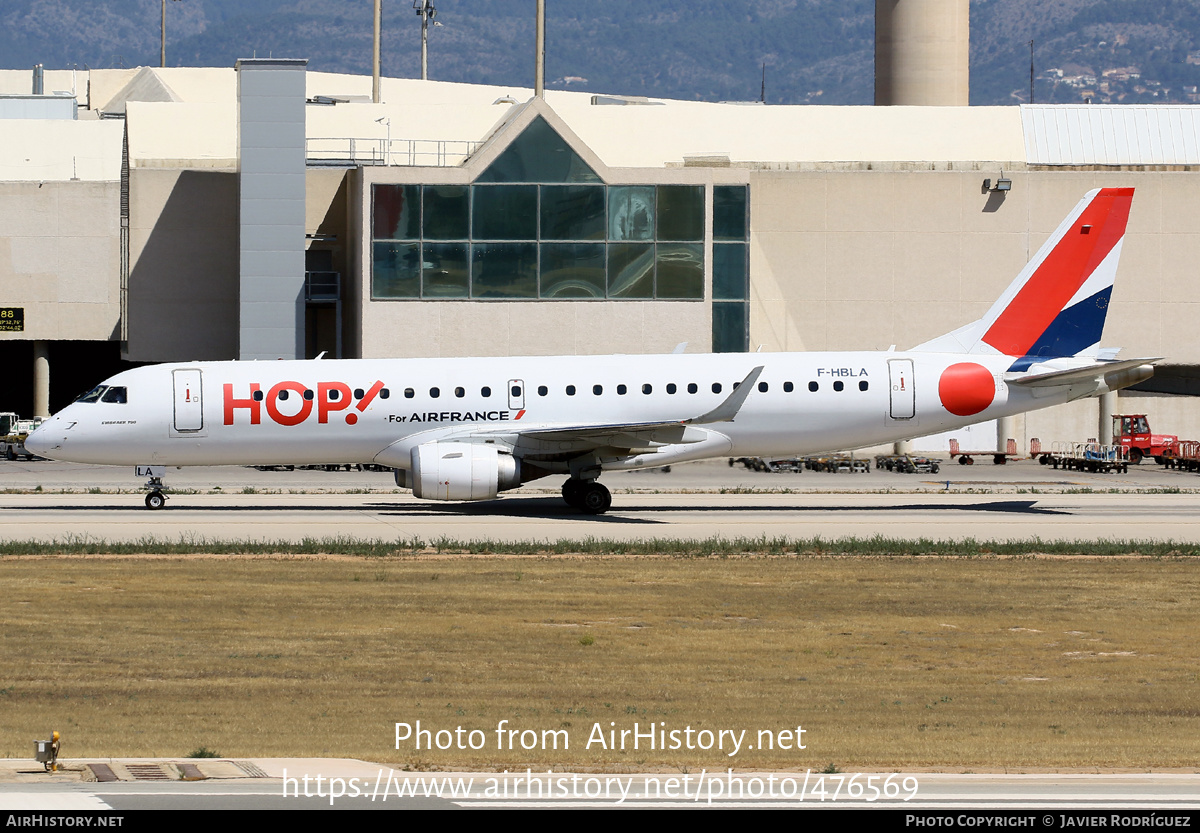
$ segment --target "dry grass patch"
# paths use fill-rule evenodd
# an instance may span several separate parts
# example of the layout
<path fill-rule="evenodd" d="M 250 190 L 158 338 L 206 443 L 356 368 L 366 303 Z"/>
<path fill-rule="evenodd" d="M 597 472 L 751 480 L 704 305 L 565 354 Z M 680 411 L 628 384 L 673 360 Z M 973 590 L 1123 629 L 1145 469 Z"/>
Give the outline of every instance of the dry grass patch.
<path fill-rule="evenodd" d="M 737 560 L 636 558 L 280 561 L 260 559 L 131 560 L 93 557 L 0 561 L 0 755 L 28 757 L 30 740 L 60 729 L 66 756 L 178 756 L 204 746 L 228 756 L 347 756 L 422 768 L 629 767 L 842 768 L 1169 767 L 1194 765 L 1200 725 L 1196 628 L 1200 563 L 1156 559 L 1058 560 L 746 558 Z M 746 730 L 749 744 L 758 730 L 804 727 L 807 750 L 719 752 L 584 749 L 593 726 L 632 729 L 634 725 Z M 394 749 L 394 723 L 420 721 L 425 729 L 482 729 L 488 742 L 480 751 Z M 570 750 L 497 751 L 495 729 L 502 719 L 513 729 L 566 730 Z"/>

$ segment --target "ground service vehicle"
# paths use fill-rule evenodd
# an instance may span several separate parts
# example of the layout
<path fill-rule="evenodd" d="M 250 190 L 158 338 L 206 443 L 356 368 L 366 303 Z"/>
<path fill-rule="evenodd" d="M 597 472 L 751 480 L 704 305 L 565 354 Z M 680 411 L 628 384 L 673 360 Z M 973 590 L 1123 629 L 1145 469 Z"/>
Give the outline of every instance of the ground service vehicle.
<path fill-rule="evenodd" d="M 1179 441 L 1176 435 L 1152 434 L 1146 415 L 1142 414 L 1113 415 L 1113 442 L 1128 449 L 1128 460 L 1130 464 L 1139 464 L 1144 457 L 1151 457 L 1160 465 L 1177 453 Z"/>

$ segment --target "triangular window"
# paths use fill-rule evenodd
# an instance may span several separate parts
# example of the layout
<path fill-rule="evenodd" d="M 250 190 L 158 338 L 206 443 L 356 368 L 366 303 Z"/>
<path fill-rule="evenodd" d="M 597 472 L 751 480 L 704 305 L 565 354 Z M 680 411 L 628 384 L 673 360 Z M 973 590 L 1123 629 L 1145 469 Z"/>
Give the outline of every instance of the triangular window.
<path fill-rule="evenodd" d="M 594 171 L 541 116 L 537 116 L 529 125 L 497 158 L 477 179 L 477 183 L 600 183 L 601 179 Z"/>

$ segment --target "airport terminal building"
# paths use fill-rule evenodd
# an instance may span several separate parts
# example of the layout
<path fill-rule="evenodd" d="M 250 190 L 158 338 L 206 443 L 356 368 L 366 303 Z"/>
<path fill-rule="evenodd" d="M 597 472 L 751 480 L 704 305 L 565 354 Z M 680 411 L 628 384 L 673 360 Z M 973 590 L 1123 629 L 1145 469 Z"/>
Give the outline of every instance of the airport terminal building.
<path fill-rule="evenodd" d="M 1200 414 L 1193 406 L 1200 339 L 1192 324 L 1199 302 L 1200 108 L 1181 106 L 785 106 L 657 100 L 384 78 L 379 102 L 372 101 L 371 78 L 310 72 L 301 60 L 249 59 L 230 67 L 46 72 L 38 90 L 27 72 L 0 71 L 0 312 L 0 347 L 11 382 L 0 410 L 56 410 L 126 362 L 332 357 L 662 354 L 686 341 L 686 352 L 904 350 L 980 317 L 1088 189 L 1119 186 L 1137 189 L 1104 338 L 1123 357 L 1167 357 L 1157 377 L 1104 403 L 1114 413 L 1149 413 L 1157 431 L 1200 437 Z M 1029 440 L 1080 440 L 1101 435 L 1096 399 L 1014 419 L 999 430 L 1027 449 Z M 995 425 L 980 428 L 974 446 L 993 446 Z M 916 446 L 945 451 L 941 438 Z"/>

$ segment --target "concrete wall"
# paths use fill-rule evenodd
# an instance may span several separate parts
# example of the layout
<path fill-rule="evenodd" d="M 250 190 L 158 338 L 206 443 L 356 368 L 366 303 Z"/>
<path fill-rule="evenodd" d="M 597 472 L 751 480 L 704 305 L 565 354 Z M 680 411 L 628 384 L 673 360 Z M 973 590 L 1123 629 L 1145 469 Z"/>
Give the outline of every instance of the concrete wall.
<path fill-rule="evenodd" d="M 982 316 L 1088 189 L 1107 186 L 1134 186 L 1136 191 L 1104 338 L 1106 345 L 1123 347 L 1125 356 L 1165 356 L 1174 363 L 1200 364 L 1200 329 L 1187 325 L 1200 313 L 1195 264 L 1200 263 L 1200 239 L 1192 220 L 1200 211 L 1200 195 L 1195 172 L 1006 171 L 1014 184 L 1006 196 L 980 193 L 983 177 L 999 175 L 993 172 L 901 171 L 759 172 L 751 177 L 751 346 L 772 350 L 847 350 L 913 346 Z"/>
<path fill-rule="evenodd" d="M 119 338 L 120 300 L 120 188 L 118 182 L 58 182 L 0 182 L 0 304 L 25 308 L 25 331 L 20 333 L 0 332 L 0 340 L 106 340 Z"/>
<path fill-rule="evenodd" d="M 236 172 L 136 169 L 131 171 L 129 313 L 127 359 L 135 361 L 179 361 L 236 359 L 238 332 L 238 259 L 237 178 Z"/>

